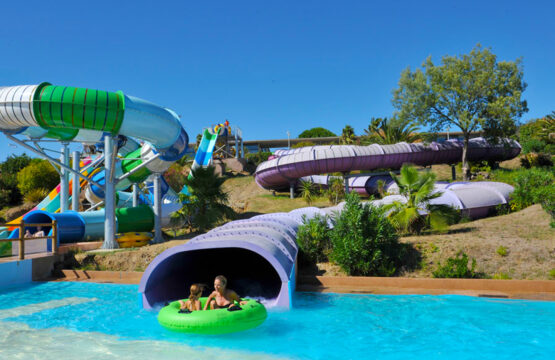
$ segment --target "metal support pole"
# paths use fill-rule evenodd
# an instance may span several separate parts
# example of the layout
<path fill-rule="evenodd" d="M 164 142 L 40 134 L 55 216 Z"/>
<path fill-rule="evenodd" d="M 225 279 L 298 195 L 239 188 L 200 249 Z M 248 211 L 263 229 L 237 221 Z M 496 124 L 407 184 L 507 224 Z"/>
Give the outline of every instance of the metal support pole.
<path fill-rule="evenodd" d="M 349 182 L 348 180 L 349 178 L 347 173 L 344 173 L 344 182 L 345 190 L 345 194 L 349 194 Z"/>
<path fill-rule="evenodd" d="M 154 186 L 154 208 L 153 206 L 154 214 L 154 236 L 153 243 L 159 243 L 163 242 L 161 227 L 161 206 L 162 202 L 161 193 L 161 174 L 155 172 L 153 184 Z"/>
<path fill-rule="evenodd" d="M 74 172 L 72 168 L 51 157 L 20 140 L 11 135 L 4 133 L 5 136 L 19 145 L 44 158 L 48 161 L 61 167 L 65 169 L 70 172 Z M 77 174 L 81 178 L 86 180 L 90 183 L 95 185 L 99 187 L 103 186 L 97 183 L 98 182 L 93 181 L 91 177 L 86 176 L 80 173 Z M 88 165 L 87 168 L 91 166 L 92 165 Z M 95 165 L 97 160 L 94 161 Z"/>
<path fill-rule="evenodd" d="M 295 197 L 295 188 L 294 183 L 290 183 L 290 199 L 294 199 Z"/>
<path fill-rule="evenodd" d="M 241 133 L 241 139 L 240 137 L 241 145 L 241 157 L 244 158 L 245 156 L 244 147 L 242 135 Z"/>
<path fill-rule="evenodd" d="M 238 141 L 239 137 L 238 134 L 238 130 L 236 127 L 235 132 L 235 149 L 236 151 L 235 158 L 239 159 L 239 145 Z"/>
<path fill-rule="evenodd" d="M 109 175 L 112 171 L 113 165 L 112 161 L 113 161 L 112 153 L 113 149 L 113 139 L 111 135 L 106 135 L 104 139 L 105 147 L 104 145 L 105 157 L 105 195 L 104 199 L 105 211 L 105 217 L 104 240 L 102 247 L 104 249 L 117 249 L 119 246 L 115 238 L 116 227 L 115 212 L 115 183 L 111 180 Z"/>
<path fill-rule="evenodd" d="M 69 208 L 69 172 L 65 168 L 61 168 L 60 185 L 60 212 L 66 212 Z M 69 158 L 68 143 L 63 141 L 62 146 L 62 152 L 60 160 L 65 166 L 69 166 Z"/>
<path fill-rule="evenodd" d="M 132 205 L 133 207 L 137 207 L 138 205 L 138 186 L 137 184 L 133 184 L 132 189 Z"/>
<path fill-rule="evenodd" d="M 456 167 L 455 165 L 451 165 L 452 180 L 455 181 L 456 179 Z"/>
<path fill-rule="evenodd" d="M 78 176 L 73 173 L 72 178 L 72 207 L 71 207 L 73 211 L 79 211 L 80 184 L 80 180 L 79 176 Z M 74 151 L 72 155 L 73 159 L 73 169 L 76 173 L 80 171 L 80 151 Z"/>

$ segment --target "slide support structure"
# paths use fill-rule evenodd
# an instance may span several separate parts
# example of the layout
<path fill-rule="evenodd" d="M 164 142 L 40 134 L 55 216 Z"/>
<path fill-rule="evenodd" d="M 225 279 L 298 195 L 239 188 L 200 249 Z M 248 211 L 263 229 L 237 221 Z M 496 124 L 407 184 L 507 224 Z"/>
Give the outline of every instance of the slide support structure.
<path fill-rule="evenodd" d="M 71 207 L 73 211 L 79 211 L 80 184 L 79 176 L 76 175 L 77 172 L 80 172 L 80 152 L 75 150 L 72 154 L 73 162 L 73 168 L 74 172 L 72 176 L 72 207 Z"/>
<path fill-rule="evenodd" d="M 101 188 L 103 186 L 99 184 L 96 181 L 92 180 L 92 177 L 89 177 L 80 173 L 74 173 L 73 169 L 72 169 L 58 160 L 47 155 L 43 152 L 40 151 L 20 140 L 9 134 L 4 133 L 5 136 L 16 143 L 21 146 L 42 157 L 53 164 L 57 165 L 64 169 L 65 169 L 86 180 L 90 183 Z"/>
<path fill-rule="evenodd" d="M 154 236 L 153 243 L 159 243 L 163 242 L 161 228 L 162 199 L 161 192 L 161 173 L 155 173 L 153 181 L 154 189 L 154 208 L 153 206 L 154 214 Z"/>
<path fill-rule="evenodd" d="M 65 168 L 61 168 L 60 179 L 60 212 L 66 212 L 69 208 L 69 172 Z M 68 142 L 62 142 L 61 156 L 60 160 L 67 168 L 69 165 L 69 155 Z"/>
<path fill-rule="evenodd" d="M 117 249 L 119 246 L 115 238 L 116 227 L 115 206 L 115 183 L 110 175 L 106 175 L 105 178 L 105 195 L 104 199 L 105 211 L 105 227 L 104 232 L 105 238 L 102 247 L 104 249 Z M 112 153 L 114 149 L 113 144 L 113 139 L 111 135 L 106 135 L 104 139 L 105 145 L 105 170 L 106 174 L 112 174 L 114 165 Z"/>
<path fill-rule="evenodd" d="M 133 207 L 137 207 L 138 205 L 138 190 L 139 192 L 138 186 L 137 184 L 133 184 L 132 189 L 132 205 Z"/>

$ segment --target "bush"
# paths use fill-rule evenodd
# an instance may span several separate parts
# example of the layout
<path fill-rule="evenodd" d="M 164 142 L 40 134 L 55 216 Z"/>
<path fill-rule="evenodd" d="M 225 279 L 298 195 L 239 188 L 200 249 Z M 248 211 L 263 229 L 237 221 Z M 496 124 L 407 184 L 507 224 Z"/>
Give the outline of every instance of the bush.
<path fill-rule="evenodd" d="M 47 196 L 48 196 L 49 192 L 47 189 L 41 188 L 30 190 L 24 197 L 25 202 L 36 203 L 41 201 Z"/>
<path fill-rule="evenodd" d="M 19 189 L 24 196 L 37 189 L 45 189 L 48 191 L 54 188 L 59 182 L 60 178 L 58 172 L 54 169 L 50 163 L 44 160 L 37 159 L 33 159 L 30 164 L 18 172 L 17 176 L 18 186 Z"/>
<path fill-rule="evenodd" d="M 336 218 L 330 236 L 333 247 L 330 257 L 335 262 L 350 275 L 377 276 L 392 276 L 395 272 L 403 254 L 402 248 L 398 240 L 398 236 L 390 221 L 386 218 L 382 209 L 368 204 L 361 204 L 358 194 L 352 192 L 347 195 L 344 209 Z"/>
<path fill-rule="evenodd" d="M 549 278 L 551 279 L 555 279 L 555 268 L 554 268 L 550 270 L 549 273 Z"/>
<path fill-rule="evenodd" d="M 521 166 L 525 168 L 540 167 L 549 167 L 553 166 L 553 162 L 550 154 L 530 152 L 520 159 Z"/>
<path fill-rule="evenodd" d="M 256 153 L 250 153 L 246 154 L 246 156 L 247 162 L 255 166 L 257 166 L 261 163 L 268 160 L 268 158 L 273 154 L 270 152 L 260 152 Z"/>
<path fill-rule="evenodd" d="M 335 205 L 345 198 L 345 187 L 344 182 L 342 178 L 336 178 L 331 178 L 328 187 L 326 191 L 326 195 L 331 203 Z"/>
<path fill-rule="evenodd" d="M 511 210 L 520 210 L 537 203 L 541 203 L 543 195 L 545 197 L 546 188 L 552 185 L 555 180 L 554 174 L 552 170 L 542 170 L 538 168 L 532 168 L 517 175 L 514 179 L 515 185 L 515 189 L 511 196 Z"/>
<path fill-rule="evenodd" d="M 316 145 L 312 142 L 308 141 L 302 141 L 304 142 L 300 142 L 291 146 L 291 148 L 300 148 L 305 147 L 314 146 Z"/>
<path fill-rule="evenodd" d="M 539 197 L 541 200 L 540 202 L 543 208 L 551 217 L 550 227 L 555 228 L 555 184 L 551 184 L 551 185 L 543 188 L 539 193 Z"/>
<path fill-rule="evenodd" d="M 528 140 L 521 142 L 522 150 L 522 154 L 527 154 L 533 152 L 537 153 L 541 152 L 545 149 L 546 145 L 547 144 L 543 141 L 538 139 L 528 139 Z"/>
<path fill-rule="evenodd" d="M 435 271 L 433 271 L 433 278 L 477 278 L 482 277 L 479 273 L 475 272 L 476 260 L 472 258 L 470 270 L 468 267 L 469 259 L 467 254 L 459 250 L 455 258 L 450 257 L 444 265 L 440 263 Z"/>
<path fill-rule="evenodd" d="M 512 279 L 511 278 L 510 275 L 502 272 L 501 272 L 493 275 L 493 279 L 508 280 Z"/>
<path fill-rule="evenodd" d="M 297 242 L 303 256 L 307 261 L 314 263 L 326 261 L 331 250 L 330 231 L 328 224 L 328 217 L 318 215 L 308 220 L 303 216 L 303 225 L 300 226 L 297 232 Z"/>
<path fill-rule="evenodd" d="M 496 251 L 497 254 L 503 257 L 507 256 L 508 252 L 507 253 L 507 248 L 503 246 L 499 246 Z"/>

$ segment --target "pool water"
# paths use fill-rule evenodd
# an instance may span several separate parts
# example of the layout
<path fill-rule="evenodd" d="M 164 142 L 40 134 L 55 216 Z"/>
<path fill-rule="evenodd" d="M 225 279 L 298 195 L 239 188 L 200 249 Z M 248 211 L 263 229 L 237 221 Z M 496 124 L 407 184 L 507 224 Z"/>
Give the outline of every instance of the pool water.
<path fill-rule="evenodd" d="M 463 359 L 478 358 L 513 359 L 518 358 L 553 359 L 555 352 L 555 302 L 526 301 L 456 296 L 398 296 L 295 293 L 293 309 L 286 311 L 268 308 L 268 319 L 258 328 L 228 335 L 208 336 L 174 333 L 161 328 L 156 319 L 157 313 L 141 309 L 139 305 L 138 286 L 68 282 L 38 283 L 0 291 L 0 359 L 277 359 Z"/>

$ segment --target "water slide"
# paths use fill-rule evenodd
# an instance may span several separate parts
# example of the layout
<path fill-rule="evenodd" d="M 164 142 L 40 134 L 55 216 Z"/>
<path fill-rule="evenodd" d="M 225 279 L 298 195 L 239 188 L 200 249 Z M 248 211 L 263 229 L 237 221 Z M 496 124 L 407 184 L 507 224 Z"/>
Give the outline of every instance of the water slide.
<path fill-rule="evenodd" d="M 144 167 L 116 185 L 120 189 L 128 188 L 131 184 L 145 181 L 152 173 L 162 173 L 175 161 L 182 157 L 187 147 L 188 137 L 177 116 L 173 111 L 138 98 L 126 95 L 122 91 L 114 92 L 52 85 L 47 82 L 37 85 L 12 86 L 0 88 L 0 130 L 9 135 L 23 135 L 33 140 L 39 140 L 43 138 L 56 139 L 62 142 L 72 141 L 87 144 L 97 144 L 102 142 L 105 134 L 119 135 L 121 142 L 119 152 L 124 155 L 116 163 L 116 177 L 125 174 L 145 162 L 149 162 Z M 28 223 L 46 223 L 54 219 L 58 221 L 60 243 L 73 242 L 88 238 L 102 237 L 104 229 L 104 210 L 93 211 L 80 213 L 71 211 L 59 213 L 41 210 L 35 210 L 25 215 L 23 220 Z M 151 231 L 154 223 L 154 215 L 152 209 L 147 205 L 134 208 L 124 207 L 116 210 L 117 232 L 140 231 Z M 102 188 L 89 184 L 85 194 L 93 200 L 99 201 L 103 199 L 104 193 Z M 163 219 L 169 220 L 169 214 L 179 208 L 180 204 L 169 204 L 163 207 Z M 102 185 L 104 181 L 104 170 L 93 176 L 93 180 Z M 129 202 L 129 195 L 119 192 L 118 197 L 127 197 L 123 202 Z M 133 138 L 140 139 L 144 143 L 140 146 Z M 17 235 L 17 228 L 9 237 Z"/>
<path fill-rule="evenodd" d="M 195 282 L 210 283 L 217 274 L 226 274 L 230 280 L 229 286 L 243 296 L 266 299 L 268 306 L 290 307 L 295 286 L 295 263 L 297 255 L 296 233 L 303 216 L 310 218 L 318 214 L 333 216 L 344 208 L 344 203 L 325 209 L 309 207 L 294 210 L 288 213 L 277 213 L 261 215 L 245 220 L 233 221 L 192 239 L 188 243 L 168 249 L 155 258 L 147 268 L 141 280 L 139 290 L 144 308 L 155 308 L 164 302 L 186 297 L 188 286 Z M 284 151 L 276 151 L 275 157 L 259 165 L 255 174 L 255 181 L 265 189 L 285 190 L 302 178 L 316 174 L 401 167 L 404 162 L 422 165 L 457 163 L 461 157 L 462 143 L 454 140 L 445 143 L 380 145 L 360 146 L 317 146 Z M 473 218 L 485 216 L 497 205 L 506 204 L 513 189 L 510 185 L 492 182 L 437 183 L 435 191 L 443 193 L 434 203 L 448 204 L 463 211 Z M 489 144 L 483 139 L 471 139 L 468 156 L 470 160 L 500 160 L 511 159 L 519 154 L 521 145 L 510 140 L 498 145 Z M 379 178 L 365 176 L 351 182 L 351 189 L 365 194 L 372 193 Z M 401 195 L 391 195 L 373 202 L 377 205 L 406 200 Z M 396 188 L 389 182 L 386 188 L 394 194 Z M 321 176 L 320 183 L 327 184 L 329 176 Z"/>

